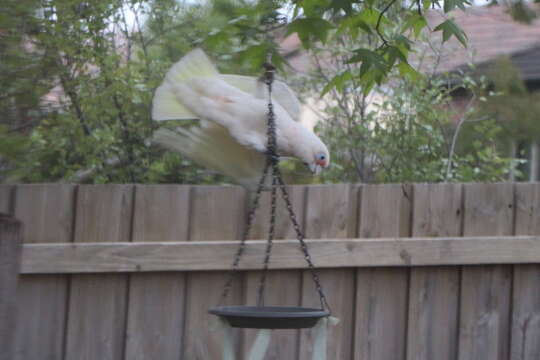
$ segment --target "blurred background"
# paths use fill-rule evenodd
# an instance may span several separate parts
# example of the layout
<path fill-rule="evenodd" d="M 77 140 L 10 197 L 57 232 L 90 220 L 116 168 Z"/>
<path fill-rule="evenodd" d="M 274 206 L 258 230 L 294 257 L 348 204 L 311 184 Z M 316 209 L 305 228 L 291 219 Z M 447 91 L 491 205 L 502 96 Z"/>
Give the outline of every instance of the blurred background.
<path fill-rule="evenodd" d="M 540 4 L 529 2 L 481 2 L 443 9 L 424 5 L 425 25 L 412 24 L 407 2 L 397 5 L 386 14 L 385 36 L 399 38 L 403 28 L 413 28 L 415 42 L 403 41 L 409 59 L 386 71 L 384 80 L 356 81 L 355 73 L 366 74 L 368 60 L 350 61 L 356 48 L 382 49 L 386 39 L 362 24 L 378 21 L 365 14 L 361 21 L 349 22 L 345 32 L 341 21 L 335 28 L 323 29 L 305 22 L 294 27 L 295 2 L 235 0 L 178 1 L 174 0 L 12 1 L 2 1 L 0 19 L 0 182 L 154 183 L 229 184 L 229 178 L 200 167 L 178 153 L 167 151 L 151 142 L 151 134 L 160 125 L 150 120 L 151 99 L 169 67 L 195 46 L 205 49 L 222 72 L 260 76 L 262 63 L 269 51 L 281 77 L 296 91 L 303 104 L 302 122 L 320 135 L 331 150 L 333 166 L 320 177 L 314 178 L 301 165 L 293 161 L 282 163 L 291 183 L 324 183 L 347 182 L 362 183 L 480 181 L 539 181 L 540 173 Z M 437 27 L 448 16 L 463 32 Z M 370 73 L 378 71 L 378 58 L 373 58 Z M 314 1 L 319 7 L 332 1 Z"/>

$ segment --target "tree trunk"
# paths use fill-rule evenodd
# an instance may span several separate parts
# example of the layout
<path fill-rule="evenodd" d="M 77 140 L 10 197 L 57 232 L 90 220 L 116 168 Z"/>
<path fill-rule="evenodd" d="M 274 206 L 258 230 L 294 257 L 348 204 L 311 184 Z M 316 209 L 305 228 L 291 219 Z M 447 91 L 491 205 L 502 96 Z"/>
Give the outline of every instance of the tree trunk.
<path fill-rule="evenodd" d="M 530 168 L 529 180 L 532 182 L 538 181 L 540 177 L 540 141 L 536 141 L 538 142 L 533 142 L 531 145 Z"/>
<path fill-rule="evenodd" d="M 517 150 L 518 146 L 517 145 L 516 140 L 512 139 L 511 141 L 510 148 L 510 152 L 509 156 L 512 161 L 511 168 L 509 174 L 509 181 L 514 183 L 515 179 L 516 168 Z"/>

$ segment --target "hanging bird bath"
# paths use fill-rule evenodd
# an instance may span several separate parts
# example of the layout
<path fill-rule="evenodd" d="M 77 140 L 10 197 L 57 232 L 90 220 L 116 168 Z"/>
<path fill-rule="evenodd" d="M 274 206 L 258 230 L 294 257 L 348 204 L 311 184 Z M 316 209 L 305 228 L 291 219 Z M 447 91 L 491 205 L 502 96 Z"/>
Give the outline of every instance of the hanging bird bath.
<path fill-rule="evenodd" d="M 328 311 L 315 308 L 294 307 L 274 306 L 219 306 L 210 309 L 209 313 L 220 316 L 225 319 L 233 327 L 241 328 L 274 329 L 291 329 L 312 328 L 322 318 L 331 315 Z"/>
<path fill-rule="evenodd" d="M 305 241 L 304 236 L 292 207 L 289 196 L 280 172 L 277 146 L 275 118 L 272 101 L 272 85 L 275 69 L 268 60 L 265 66 L 264 80 L 268 88 L 268 117 L 266 165 L 258 185 L 255 197 L 247 218 L 247 223 L 232 265 L 232 270 L 222 292 L 221 301 L 225 300 L 232 287 L 234 274 L 237 273 L 241 257 L 244 252 L 250 229 L 254 221 L 256 212 L 269 170 L 272 170 L 271 204 L 270 221 L 263 267 L 258 290 L 257 306 L 217 306 L 209 309 L 209 313 L 218 316 L 232 327 L 243 328 L 268 329 L 297 329 L 314 327 L 322 319 L 330 316 L 329 307 Z M 273 242 L 275 226 L 277 194 L 278 189 L 280 191 L 296 234 L 300 247 L 306 261 L 320 299 L 321 308 L 274 306 L 264 306 L 264 291 L 266 280 L 266 276 L 269 265 Z"/>

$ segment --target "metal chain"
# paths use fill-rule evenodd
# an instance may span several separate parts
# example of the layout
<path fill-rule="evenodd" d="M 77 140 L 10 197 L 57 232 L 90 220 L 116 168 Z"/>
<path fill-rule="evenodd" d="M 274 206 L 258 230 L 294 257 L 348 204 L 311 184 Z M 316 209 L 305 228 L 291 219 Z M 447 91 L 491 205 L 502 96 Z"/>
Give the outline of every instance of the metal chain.
<path fill-rule="evenodd" d="M 300 243 L 300 247 L 303 253 L 305 259 L 308 265 L 311 275 L 316 287 L 316 291 L 318 292 L 320 300 L 321 305 L 321 309 L 328 309 L 329 313 L 331 310 L 325 295 L 323 291 L 320 279 L 317 273 L 313 262 L 308 250 L 307 244 L 304 242 L 305 237 L 302 231 L 298 222 L 292 206 L 288 192 L 281 176 L 279 168 L 277 170 L 279 186 L 289 214 L 290 219 L 292 223 L 297 236 L 297 239 Z"/>
<path fill-rule="evenodd" d="M 277 180 L 274 175 L 272 180 L 271 199 L 271 209 L 269 229 L 266 248 L 265 250 L 264 265 L 261 276 L 259 281 L 259 285 L 257 299 L 257 306 L 264 306 L 264 294 L 267 274 L 271 255 L 275 230 L 276 207 L 277 193 Z"/>
<path fill-rule="evenodd" d="M 264 184 L 268 174 L 268 170 L 274 163 L 278 164 L 278 159 L 276 155 L 276 146 L 275 131 L 275 116 L 273 112 L 273 105 L 269 102 L 269 107 L 267 133 L 267 154 L 265 167 L 257 187 L 256 194 L 248 214 L 246 225 L 237 251 L 235 255 L 231 270 L 228 279 L 225 284 L 220 300 L 221 304 L 226 299 L 229 293 L 242 256 L 245 250 L 245 246 L 251 230 L 252 225 L 255 219 L 260 200 L 261 195 L 264 188 Z M 273 80 L 273 73 L 274 69 L 266 69 L 264 82 L 269 85 L 271 94 L 271 84 Z M 271 245 L 269 250 L 268 245 L 265 257 L 265 269 L 267 269 L 270 257 Z M 271 216 L 271 229 L 276 220 Z M 275 197 L 275 191 L 273 190 L 272 196 Z M 260 295 L 258 302 L 264 296 Z M 272 185 L 272 190 L 276 187 Z"/>
<path fill-rule="evenodd" d="M 270 63 L 271 55 L 269 52 L 265 66 L 264 81 L 268 89 L 268 111 L 267 134 L 267 158 L 264 170 L 258 185 L 254 201 L 248 215 L 247 223 L 238 249 L 235 256 L 229 278 L 225 285 L 224 290 L 221 297 L 222 301 L 226 298 L 231 289 L 235 274 L 238 269 L 239 263 L 245 249 L 246 241 L 255 218 L 261 195 L 268 172 L 268 168 L 272 168 L 271 210 L 270 221 L 262 273 L 259 285 L 257 302 L 259 307 L 264 305 L 264 292 L 275 232 L 277 193 L 277 189 L 279 188 L 286 205 L 287 210 L 305 259 L 307 263 L 318 293 L 320 298 L 321 308 L 331 310 L 323 291 L 319 276 L 318 275 L 304 239 L 305 237 L 294 212 L 291 201 L 279 168 L 279 157 L 277 151 L 277 141 L 275 117 L 272 100 L 272 84 L 274 79 L 275 67 Z"/>
<path fill-rule="evenodd" d="M 271 165 L 272 169 L 271 207 L 269 230 L 268 234 L 262 273 L 260 278 L 258 291 L 257 302 L 258 306 L 264 306 L 264 292 L 271 254 L 275 230 L 277 191 L 278 180 L 276 170 L 278 168 L 279 160 L 277 152 L 276 126 L 275 121 L 275 116 L 272 101 L 272 85 L 275 68 L 270 63 L 271 55 L 269 52 L 265 66 L 264 80 L 268 88 L 268 95 L 269 99 L 268 104 L 267 139 L 267 158 Z"/>
<path fill-rule="evenodd" d="M 271 164 L 268 158 L 262 175 L 258 184 L 255 196 L 247 217 L 246 226 L 242 235 L 241 240 L 233 261 L 232 267 L 229 273 L 229 276 L 226 282 L 220 299 L 220 303 L 224 302 L 228 295 L 232 286 L 234 280 L 234 276 L 238 269 L 241 258 L 245 250 L 246 242 L 249 236 L 252 225 L 255 219 L 257 210 L 259 206 L 260 199 L 266 178 Z"/>

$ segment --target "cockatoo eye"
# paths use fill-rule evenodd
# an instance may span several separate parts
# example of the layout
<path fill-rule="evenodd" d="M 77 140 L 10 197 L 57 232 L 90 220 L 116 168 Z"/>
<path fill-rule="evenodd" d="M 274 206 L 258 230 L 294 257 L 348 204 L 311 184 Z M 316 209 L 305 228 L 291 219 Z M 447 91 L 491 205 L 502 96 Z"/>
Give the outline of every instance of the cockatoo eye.
<path fill-rule="evenodd" d="M 320 154 L 316 154 L 315 159 L 315 164 L 322 167 L 326 167 L 327 166 L 327 162 L 326 155 L 323 153 L 318 153 Z"/>

